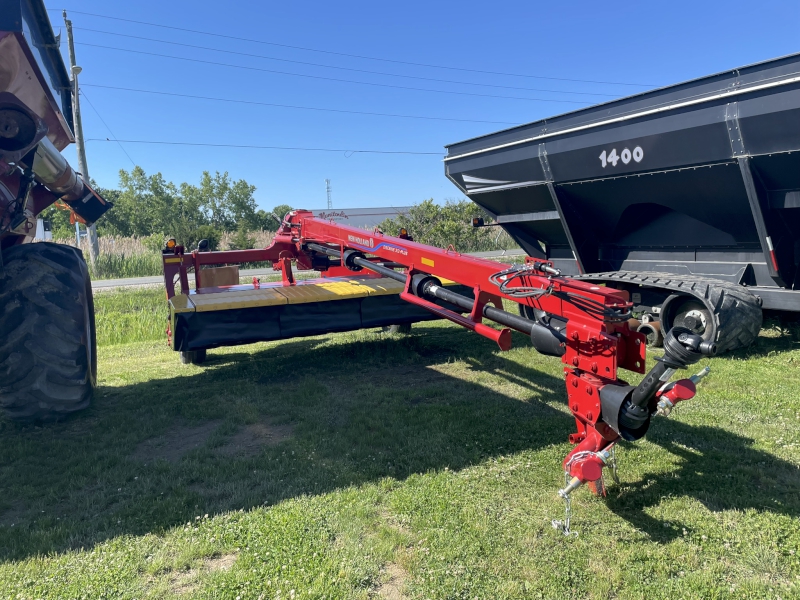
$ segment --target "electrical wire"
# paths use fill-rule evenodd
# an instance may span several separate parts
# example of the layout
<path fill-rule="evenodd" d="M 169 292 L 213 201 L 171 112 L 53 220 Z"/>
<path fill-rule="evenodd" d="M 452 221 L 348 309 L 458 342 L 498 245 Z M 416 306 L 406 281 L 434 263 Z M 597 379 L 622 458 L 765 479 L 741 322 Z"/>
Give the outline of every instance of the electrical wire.
<path fill-rule="evenodd" d="M 70 10 L 71 13 L 124 22 L 196 34 L 212 36 L 221 38 L 312 52 L 369 60 L 429 68 L 515 77 L 610 85 L 619 85 L 639 87 L 655 87 L 656 84 L 647 84 L 553 77 L 483 70 L 405 61 L 338 52 L 271 42 L 212 32 L 178 27 L 149 22 L 82 11 Z M 68 9 L 46 9 L 51 12 L 60 12 Z"/>
<path fill-rule="evenodd" d="M 425 155 L 444 156 L 443 152 L 396 151 L 391 150 L 347 149 L 314 148 L 310 147 L 293 147 L 273 146 L 251 145 L 181 142 L 150 140 L 114 140 L 99 138 L 89 138 L 85 141 L 94 141 L 107 142 L 116 141 L 120 143 L 168 145 L 181 146 L 217 147 L 228 148 L 263 149 L 305 151 L 332 152 L 340 152 L 351 155 L 354 154 L 381 154 L 404 155 Z"/>
<path fill-rule="evenodd" d="M 167 44 L 195 49 L 205 50 L 235 55 L 284 62 L 309 66 L 328 68 L 368 74 L 453 84 L 505 89 L 541 92 L 570 94 L 575 95 L 600 96 L 615 98 L 619 96 L 614 94 L 534 88 L 493 84 L 458 81 L 436 78 L 397 74 L 316 63 L 280 58 L 262 55 L 183 43 L 146 37 L 81 27 L 76 27 L 72 29 L 111 35 L 121 37 Z"/>
<path fill-rule="evenodd" d="M 129 154 L 116 137 L 111 129 L 88 97 L 83 89 L 80 89 L 80 93 L 83 97 L 89 104 L 97 116 L 104 125 L 110 134 L 114 141 L 116 141 L 120 148 L 132 163 L 134 167 L 137 166 L 135 162 Z M 84 86 L 81 84 L 81 88 Z"/>
<path fill-rule="evenodd" d="M 512 122 L 436 117 L 360 111 L 312 107 L 233 99 L 168 92 L 95 84 L 81 83 L 81 87 L 91 87 L 132 92 L 215 101 L 253 105 L 315 111 L 361 115 L 378 116 L 411 119 L 493 124 L 510 125 L 516 125 L 520 123 Z"/>
<path fill-rule="evenodd" d="M 582 101 L 521 97 L 460 91 L 440 90 L 382 83 L 357 81 L 317 75 L 303 74 L 257 67 L 232 64 L 206 60 L 175 56 L 158 53 L 80 42 L 79 45 L 104 49 L 185 61 L 204 64 L 284 75 L 314 79 L 379 87 L 436 93 L 508 99 L 528 101 L 579 104 L 586 107 L 587 102 Z"/>

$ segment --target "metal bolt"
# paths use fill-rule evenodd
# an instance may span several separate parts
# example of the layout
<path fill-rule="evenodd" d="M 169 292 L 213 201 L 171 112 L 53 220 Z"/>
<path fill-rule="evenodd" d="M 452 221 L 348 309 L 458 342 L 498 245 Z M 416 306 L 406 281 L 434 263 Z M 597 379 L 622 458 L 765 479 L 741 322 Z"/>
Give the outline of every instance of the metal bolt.
<path fill-rule="evenodd" d="M 593 391 L 592 387 L 588 385 L 586 387 L 586 392 L 588 395 L 592 395 Z"/>
<path fill-rule="evenodd" d="M 592 412 L 588 412 L 587 414 L 587 418 L 590 422 L 593 418 L 593 414 Z"/>
<path fill-rule="evenodd" d="M 591 366 L 591 370 L 596 373 L 598 370 L 598 366 L 596 362 L 593 362 Z"/>

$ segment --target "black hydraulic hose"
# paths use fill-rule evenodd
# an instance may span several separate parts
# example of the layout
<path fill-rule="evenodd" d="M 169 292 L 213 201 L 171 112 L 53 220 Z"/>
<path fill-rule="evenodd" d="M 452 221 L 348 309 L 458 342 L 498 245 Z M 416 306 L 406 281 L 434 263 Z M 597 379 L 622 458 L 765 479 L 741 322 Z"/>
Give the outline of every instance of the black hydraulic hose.
<path fill-rule="evenodd" d="M 525 318 L 485 304 L 483 311 L 483 316 L 498 323 L 530 335 L 535 323 Z M 425 295 L 432 296 L 459 307 L 467 311 L 472 311 L 474 300 L 430 282 L 424 286 L 423 291 Z M 406 282 L 406 275 L 384 266 L 378 265 L 368 260 L 362 256 L 352 255 L 349 261 L 358 266 L 371 270 L 384 276 L 402 282 Z M 341 251 L 314 243 L 308 243 L 308 249 L 324 253 L 334 257 L 341 258 Z M 345 251 L 345 262 L 347 262 L 347 255 L 349 251 Z"/>
<path fill-rule="evenodd" d="M 483 309 L 483 315 L 491 320 L 519 331 L 530 335 L 535 323 L 528 319 L 508 312 L 486 304 Z M 428 285 L 425 291 L 440 299 L 460 307 L 466 310 L 472 310 L 474 300 L 446 289 L 440 286 L 434 286 Z"/>
<path fill-rule="evenodd" d="M 406 282 L 406 275 L 395 271 L 388 267 L 376 264 L 360 256 L 356 255 L 350 257 L 351 262 L 359 266 L 371 270 L 391 279 L 402 282 Z M 306 246 L 312 250 L 320 252 L 336 258 L 342 258 L 339 250 L 327 247 L 319 244 L 310 243 Z M 345 262 L 349 252 L 354 252 L 345 250 Z"/>
<path fill-rule="evenodd" d="M 406 275 L 381 265 L 376 264 L 363 258 L 357 257 L 352 259 L 355 264 L 373 271 L 387 277 L 403 283 L 406 281 Z"/>

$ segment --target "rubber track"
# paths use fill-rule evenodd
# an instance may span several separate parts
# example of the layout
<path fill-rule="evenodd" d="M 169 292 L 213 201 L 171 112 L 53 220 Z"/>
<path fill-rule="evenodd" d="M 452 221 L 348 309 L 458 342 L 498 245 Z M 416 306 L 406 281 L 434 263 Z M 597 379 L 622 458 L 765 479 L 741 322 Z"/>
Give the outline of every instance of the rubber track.
<path fill-rule="evenodd" d="M 720 353 L 748 346 L 756 339 L 761 328 L 763 319 L 760 299 L 741 286 L 716 279 L 693 275 L 677 275 L 668 273 L 615 271 L 580 275 L 573 278 L 601 283 L 618 283 L 666 290 L 672 293 L 682 293 L 696 298 L 708 307 L 714 316 L 716 325 L 716 342 Z"/>
<path fill-rule="evenodd" d="M 81 253 L 73 247 L 50 243 L 32 243 L 12 247 L 3 252 L 5 274 L 0 280 L 0 405 L 9 418 L 25 422 L 45 422 L 58 420 L 89 405 L 95 384 L 96 361 L 90 361 L 87 354 L 87 343 L 95 351 L 93 306 L 88 271 Z M 86 323 L 87 305 L 92 339 L 87 339 Z"/>

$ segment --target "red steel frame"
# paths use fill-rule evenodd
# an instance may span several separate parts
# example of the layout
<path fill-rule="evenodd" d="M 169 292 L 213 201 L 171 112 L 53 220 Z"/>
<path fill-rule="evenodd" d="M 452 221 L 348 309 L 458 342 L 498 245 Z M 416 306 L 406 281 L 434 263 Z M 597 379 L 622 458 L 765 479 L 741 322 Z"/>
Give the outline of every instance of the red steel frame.
<path fill-rule="evenodd" d="M 601 419 L 600 389 L 607 385 L 625 385 L 616 375 L 619 368 L 644 374 L 645 364 L 645 337 L 630 329 L 627 322 L 607 322 L 549 293 L 533 298 L 508 297 L 489 281 L 489 277 L 510 266 L 501 263 L 458 253 L 451 247 L 445 250 L 385 234 L 376 229 L 372 232 L 314 218 L 311 212 L 297 210 L 287 215 L 270 246 L 264 249 L 217 252 L 193 252 L 186 256 L 181 246 L 164 256 L 165 283 L 168 297 L 174 296 L 176 276 L 180 282 L 182 294 L 189 294 L 187 266 L 194 267 L 197 286 L 201 285 L 201 266 L 229 263 L 271 261 L 274 269 L 283 272 L 283 285 L 292 285 L 291 260 L 295 261 L 299 270 L 312 269 L 312 253 L 305 246 L 310 243 L 328 245 L 341 251 L 356 250 L 377 260 L 402 264 L 406 269 L 407 284 L 402 298 L 493 340 L 505 351 L 511 347 L 511 333 L 507 328 L 497 329 L 482 323 L 483 307 L 488 303 L 502 310 L 504 298 L 566 319 L 566 348 L 562 359 L 565 365 L 568 405 L 575 419 L 577 431 L 568 437 L 575 447 L 564 460 L 565 471 L 582 482 L 594 483 L 601 479 L 604 462 L 599 455 L 618 441 L 619 435 Z M 474 307 L 468 316 L 455 313 L 414 294 L 411 286 L 412 276 L 421 273 L 445 278 L 474 289 Z M 530 274 L 522 277 L 518 284 L 560 292 L 570 292 L 625 313 L 631 308 L 627 292 L 599 286 L 563 277 Z M 345 266 L 335 266 L 328 269 L 327 276 L 353 274 Z M 604 485 L 593 486 L 597 492 L 603 492 Z M 545 262 L 528 258 L 529 262 Z"/>

